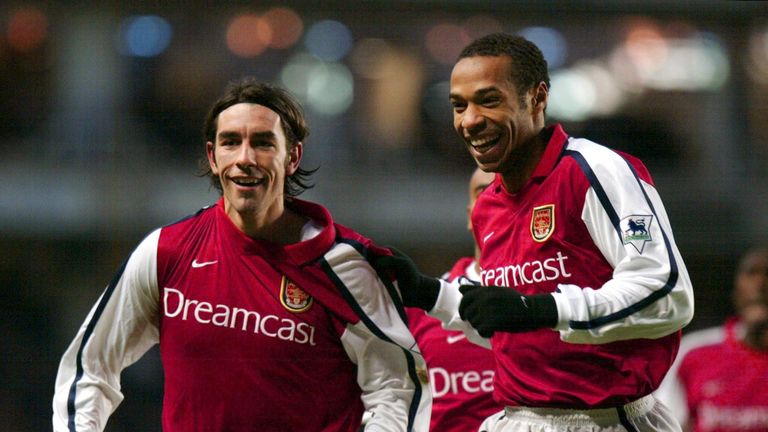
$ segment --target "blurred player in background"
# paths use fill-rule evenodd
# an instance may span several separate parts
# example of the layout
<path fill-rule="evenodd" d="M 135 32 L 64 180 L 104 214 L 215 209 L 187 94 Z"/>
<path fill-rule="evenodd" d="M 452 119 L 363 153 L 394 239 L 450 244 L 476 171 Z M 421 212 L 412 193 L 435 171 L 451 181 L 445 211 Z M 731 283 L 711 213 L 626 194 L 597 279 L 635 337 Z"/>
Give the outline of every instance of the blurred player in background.
<path fill-rule="evenodd" d="M 768 350 L 768 247 L 757 247 L 749 250 L 742 256 L 736 269 L 732 298 L 736 313 L 721 326 L 696 331 L 685 335 L 682 340 L 680 352 L 672 368 L 657 392 L 657 397 L 670 408 L 687 430 L 698 432 L 749 432 L 768 431 Z"/>
<path fill-rule="evenodd" d="M 385 286 L 365 259 L 378 250 L 367 238 L 334 222 L 326 208 L 294 197 L 306 188 L 309 172 L 300 167 L 307 129 L 300 105 L 282 89 L 248 79 L 231 84 L 209 112 L 205 126 L 207 175 L 223 197 L 216 203 L 180 221 L 153 231 L 129 256 L 89 314 L 60 362 L 53 407 L 55 431 L 101 431 L 124 396 L 120 393 L 120 373 L 158 342 L 164 370 L 163 431 L 359 431 L 365 417 L 364 431 L 427 431 L 431 398 L 429 390 L 418 377 L 426 375 L 426 367 L 413 338 Z"/>
<path fill-rule="evenodd" d="M 407 308 L 409 324 L 423 354 L 430 372 L 430 382 L 433 392 L 433 401 L 430 431 L 457 432 L 475 431 L 486 417 L 498 411 L 500 407 L 492 399 L 494 361 L 492 351 L 468 341 L 462 331 L 444 330 L 440 321 L 427 315 L 424 310 L 417 308 Z M 463 277 L 473 280 L 479 280 L 479 250 L 476 243 L 474 257 L 461 257 L 449 272 L 441 277 L 450 281 Z M 493 181 L 495 175 L 478 169 L 474 171 L 469 181 L 467 214 L 468 218 L 468 230 L 472 231 L 470 216 L 478 195 Z"/>
<path fill-rule="evenodd" d="M 411 259 L 401 254 L 376 260 L 378 270 L 394 272 L 406 306 L 420 307 L 441 320 L 449 329 L 468 329 L 467 338 L 477 331 L 492 346 L 495 358 L 494 398 L 506 409 L 488 418 L 481 430 L 495 432 L 534 431 L 678 431 L 681 427 L 669 411 L 652 396 L 675 358 L 682 329 L 693 317 L 693 294 L 690 279 L 674 239 L 668 217 L 648 171 L 639 160 L 584 139 L 569 136 L 560 125 L 545 126 L 545 115 L 550 87 L 547 64 L 538 46 L 521 37 L 498 33 L 478 38 L 463 50 L 451 73 L 450 92 L 455 129 L 480 168 L 499 175 L 478 199 L 472 214 L 473 234 L 481 250 L 480 285 L 440 280 L 421 274 Z"/>

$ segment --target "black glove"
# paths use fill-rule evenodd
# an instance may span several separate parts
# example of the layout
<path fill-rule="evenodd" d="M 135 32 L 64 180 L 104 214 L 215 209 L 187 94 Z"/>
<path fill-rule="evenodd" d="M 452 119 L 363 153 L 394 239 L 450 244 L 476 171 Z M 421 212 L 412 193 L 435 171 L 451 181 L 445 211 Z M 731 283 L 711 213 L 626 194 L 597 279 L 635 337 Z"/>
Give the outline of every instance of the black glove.
<path fill-rule="evenodd" d="M 459 289 L 463 296 L 459 306 L 459 313 L 461 318 L 469 322 L 478 332 L 483 337 L 491 337 L 495 331 L 516 332 L 523 332 L 548 327 L 553 327 L 557 324 L 558 318 L 557 308 L 554 297 L 549 294 L 541 294 L 525 296 L 510 287 L 495 286 L 461 285 Z"/>
<path fill-rule="evenodd" d="M 376 256 L 371 259 L 371 263 L 378 273 L 393 274 L 397 280 L 404 306 L 417 307 L 428 311 L 432 309 L 437 299 L 440 288 L 440 283 L 438 279 L 422 274 L 414 262 L 408 256 L 393 248 L 390 248 L 394 255 L 392 256 Z"/>

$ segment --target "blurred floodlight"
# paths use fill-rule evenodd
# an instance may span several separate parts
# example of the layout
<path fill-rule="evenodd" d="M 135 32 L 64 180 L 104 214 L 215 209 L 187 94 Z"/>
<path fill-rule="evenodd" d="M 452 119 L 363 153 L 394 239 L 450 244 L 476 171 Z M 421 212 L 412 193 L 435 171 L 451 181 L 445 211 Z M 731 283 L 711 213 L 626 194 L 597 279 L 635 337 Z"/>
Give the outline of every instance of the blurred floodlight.
<path fill-rule="evenodd" d="M 301 52 L 292 56 L 286 63 L 280 74 L 280 80 L 284 86 L 299 98 L 306 102 L 308 91 L 308 85 L 310 73 L 315 65 L 320 63 L 320 61 L 308 53 Z"/>
<path fill-rule="evenodd" d="M 351 106 L 353 99 L 353 77 L 351 71 L 344 65 L 340 63 L 320 63 L 315 65 L 311 68 L 307 85 L 307 99 L 310 106 L 316 112 L 330 116 L 335 116 L 343 113 Z"/>
<path fill-rule="evenodd" d="M 714 34 L 697 31 L 694 27 L 679 23 L 670 30 L 663 32 L 655 22 L 645 19 L 638 19 L 630 23 L 624 42 L 618 45 L 610 57 L 612 72 L 620 81 L 625 90 L 639 93 L 647 89 L 666 91 L 716 91 L 726 83 L 730 74 L 730 65 L 727 52 L 721 40 Z M 686 31 L 680 32 L 680 27 Z"/>
<path fill-rule="evenodd" d="M 489 34 L 503 31 L 503 26 L 497 18 L 487 15 L 473 15 L 464 22 L 462 26 L 470 41 Z M 462 50 L 465 46 L 461 46 Z"/>
<path fill-rule="evenodd" d="M 168 21 L 161 17 L 153 15 L 145 15 L 143 16 L 133 16 L 124 20 L 120 27 L 121 51 L 124 54 L 139 57 L 154 57 L 164 52 L 169 45 L 172 38 L 172 28 Z"/>
<path fill-rule="evenodd" d="M 352 103 L 354 86 L 352 73 L 344 64 L 333 62 L 324 62 L 309 54 L 304 52 L 293 55 L 288 61 L 280 74 L 280 82 L 309 108 L 316 112 L 331 116 L 338 115 L 346 111 Z"/>
<path fill-rule="evenodd" d="M 375 38 L 366 38 L 357 42 L 351 52 L 350 57 L 350 62 L 355 72 L 361 76 L 368 79 L 382 79 L 390 70 L 384 67 L 383 60 L 391 55 L 392 48 L 386 40 Z"/>
<path fill-rule="evenodd" d="M 302 34 L 303 30 L 303 22 L 300 16 L 291 9 L 284 7 L 276 7 L 267 11 L 262 17 L 271 30 L 271 39 L 269 43 L 270 48 L 283 49 L 293 46 L 298 41 Z"/>
<path fill-rule="evenodd" d="M 47 37 L 48 31 L 48 18 L 43 12 L 36 8 L 32 7 L 28 7 L 14 11 L 7 22 L 6 35 L 6 40 L 9 48 L 19 52 L 30 52 L 40 47 Z"/>
<path fill-rule="evenodd" d="M 749 45 L 749 52 L 747 69 L 753 78 L 759 83 L 766 85 L 768 84 L 768 28 L 763 29 L 755 32 L 750 36 Z"/>
<path fill-rule="evenodd" d="M 350 31 L 347 26 L 340 22 L 332 20 L 323 20 L 312 25 L 307 32 L 304 43 L 308 51 L 319 59 L 326 61 L 338 61 L 345 57 L 349 52 L 352 46 L 353 39 Z"/>
<path fill-rule="evenodd" d="M 456 60 L 461 51 L 471 40 L 465 29 L 461 26 L 454 24 L 446 23 L 442 23 L 432 27 L 427 33 L 425 43 L 427 49 L 433 59 L 439 63 L 444 64 L 453 64 Z"/>
<path fill-rule="evenodd" d="M 226 41 L 228 49 L 234 54 L 240 57 L 247 58 L 252 58 L 258 56 L 266 49 L 272 38 L 272 29 L 267 20 L 255 14 L 248 13 L 237 16 L 233 19 L 227 27 L 226 36 Z"/>
<path fill-rule="evenodd" d="M 664 37 L 661 31 L 656 24 L 652 21 L 644 19 L 636 19 L 629 27 L 623 46 L 627 58 L 631 61 L 641 80 L 646 81 L 662 67 L 667 60 L 669 53 L 668 41 Z"/>
<path fill-rule="evenodd" d="M 627 101 L 627 94 L 620 88 L 615 76 L 611 74 L 606 65 L 601 62 L 586 62 L 575 66 L 574 70 L 586 77 L 593 85 L 595 97 L 595 101 L 590 110 L 590 116 L 608 116 L 616 114 L 622 106 Z M 556 93 L 560 90 L 555 87 L 552 92 Z"/>
<path fill-rule="evenodd" d="M 560 68 L 566 61 L 568 49 L 566 40 L 559 31 L 552 28 L 535 26 L 537 27 L 527 27 L 520 31 L 519 34 L 534 43 L 541 49 L 542 53 L 548 64 L 548 69 L 553 70 Z"/>
<path fill-rule="evenodd" d="M 730 70 L 729 62 L 723 46 L 718 39 L 711 35 L 703 34 L 698 34 L 693 37 L 684 39 L 674 39 L 669 41 L 669 55 L 667 59 L 655 73 L 646 77 L 646 87 L 662 90 L 707 91 L 717 90 L 727 81 Z"/>
<path fill-rule="evenodd" d="M 362 82 L 364 97 L 359 106 L 362 119 L 360 123 L 365 131 L 370 144 L 380 149 L 405 148 L 414 145 L 421 122 L 423 105 L 424 57 L 415 50 L 390 44 L 387 49 L 381 51 L 382 55 L 375 61 L 375 69 L 379 72 L 375 79 Z M 444 96 L 447 102 L 447 91 Z"/>
<path fill-rule="evenodd" d="M 592 82 L 588 75 L 576 70 L 561 70 L 552 74 L 551 81 L 553 92 L 550 94 L 547 109 L 548 114 L 554 118 L 566 121 L 580 121 L 588 119 L 592 114 L 596 104 L 597 100 L 595 83 Z"/>

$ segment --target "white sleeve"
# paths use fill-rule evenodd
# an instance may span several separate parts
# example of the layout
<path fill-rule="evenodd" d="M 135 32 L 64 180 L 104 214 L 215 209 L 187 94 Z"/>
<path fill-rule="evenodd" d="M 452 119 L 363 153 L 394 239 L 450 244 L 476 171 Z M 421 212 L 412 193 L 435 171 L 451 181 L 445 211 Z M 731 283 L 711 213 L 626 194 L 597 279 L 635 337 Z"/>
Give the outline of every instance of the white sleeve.
<path fill-rule="evenodd" d="M 574 343 L 605 343 L 619 340 L 663 337 L 680 329 L 689 323 L 693 315 L 693 289 L 687 270 L 676 245 L 664 206 L 655 188 L 638 177 L 628 163 L 616 155 L 590 154 L 584 159 L 604 162 L 588 166 L 591 186 L 587 192 L 581 217 L 595 244 L 614 270 L 612 278 L 600 287 L 583 287 L 561 283 L 554 294 L 559 316 L 558 329 L 562 340 Z M 602 147 L 595 149 L 591 147 L 585 153 L 613 152 Z"/>
<path fill-rule="evenodd" d="M 482 337 L 470 323 L 461 319 L 458 311 L 462 296 L 459 288 L 462 282 L 462 278 L 457 278 L 452 282 L 448 282 L 444 279 L 440 279 L 441 286 L 438 297 L 434 306 L 427 314 L 441 321 L 444 328 L 448 330 L 455 330 L 462 331 L 466 336 L 468 340 L 487 349 L 491 349 L 490 339 Z"/>
<path fill-rule="evenodd" d="M 325 257 L 331 270 L 356 302 L 362 320 L 354 324 L 348 324 L 341 338 L 342 343 L 351 360 L 358 368 L 357 379 L 362 392 L 362 401 L 366 410 L 364 427 L 366 432 L 383 431 L 428 431 L 430 419 L 432 395 L 427 380 L 426 363 L 404 319 L 404 311 L 397 309 L 387 288 L 370 265 L 352 246 L 341 244 L 334 247 Z"/>
<path fill-rule="evenodd" d="M 124 398 L 120 390 L 120 375 L 122 370 L 139 359 L 148 349 L 158 342 L 159 299 L 157 286 L 156 255 L 159 229 L 144 239 L 124 263 L 91 310 L 61 359 L 55 384 L 55 393 L 53 401 L 53 429 L 57 432 L 72 431 L 101 431 L 105 428 L 108 418 Z"/>
<path fill-rule="evenodd" d="M 358 383 L 362 391 L 361 399 L 366 410 L 364 431 L 428 431 L 431 403 L 427 403 L 431 398 L 428 384 L 419 380 L 418 374 L 426 374 L 426 366 L 416 373 L 407 356 L 413 355 L 394 343 L 382 339 L 371 332 L 363 322 L 348 326 L 342 337 L 342 343 L 350 358 L 358 367 Z M 412 407 L 419 409 L 418 415 L 410 420 Z M 422 401 L 419 405 L 412 404 L 416 397 Z"/>

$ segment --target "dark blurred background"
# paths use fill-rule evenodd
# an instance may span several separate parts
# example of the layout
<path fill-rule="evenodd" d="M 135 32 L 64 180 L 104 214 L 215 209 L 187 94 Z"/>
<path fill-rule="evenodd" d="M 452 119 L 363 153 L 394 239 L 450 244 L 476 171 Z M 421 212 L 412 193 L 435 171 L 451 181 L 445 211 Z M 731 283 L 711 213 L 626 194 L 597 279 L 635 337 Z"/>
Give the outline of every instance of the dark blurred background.
<path fill-rule="evenodd" d="M 768 3 L 705 1 L 393 1 L 377 0 L 208 3 L 131 1 L 53 2 L 10 0 L 0 4 L 0 270 L 4 350 L 0 375 L 0 424 L 7 431 L 49 431 L 54 378 L 59 358 L 118 265 L 146 233 L 215 201 L 216 193 L 197 174 L 197 159 L 203 155 L 202 122 L 207 109 L 228 81 L 248 74 L 283 85 L 301 98 L 312 130 L 305 151 L 305 168 L 319 167 L 315 187 L 302 197 L 324 203 L 339 221 L 386 245 L 394 245 L 412 255 L 425 270 L 438 276 L 459 257 L 472 253 L 471 238 L 465 229 L 466 183 L 474 165 L 453 132 L 446 90 L 451 66 L 460 48 L 475 37 L 499 30 L 525 35 L 542 47 L 551 67 L 552 83 L 549 122 L 562 122 L 569 132 L 640 156 L 648 165 L 664 200 L 696 291 L 696 317 L 686 331 L 719 323 L 731 310 L 729 295 L 735 260 L 746 247 L 766 240 L 768 205 Z M 156 348 L 122 375 L 125 400 L 110 421 L 108 431 L 158 431 L 163 377 Z"/>

